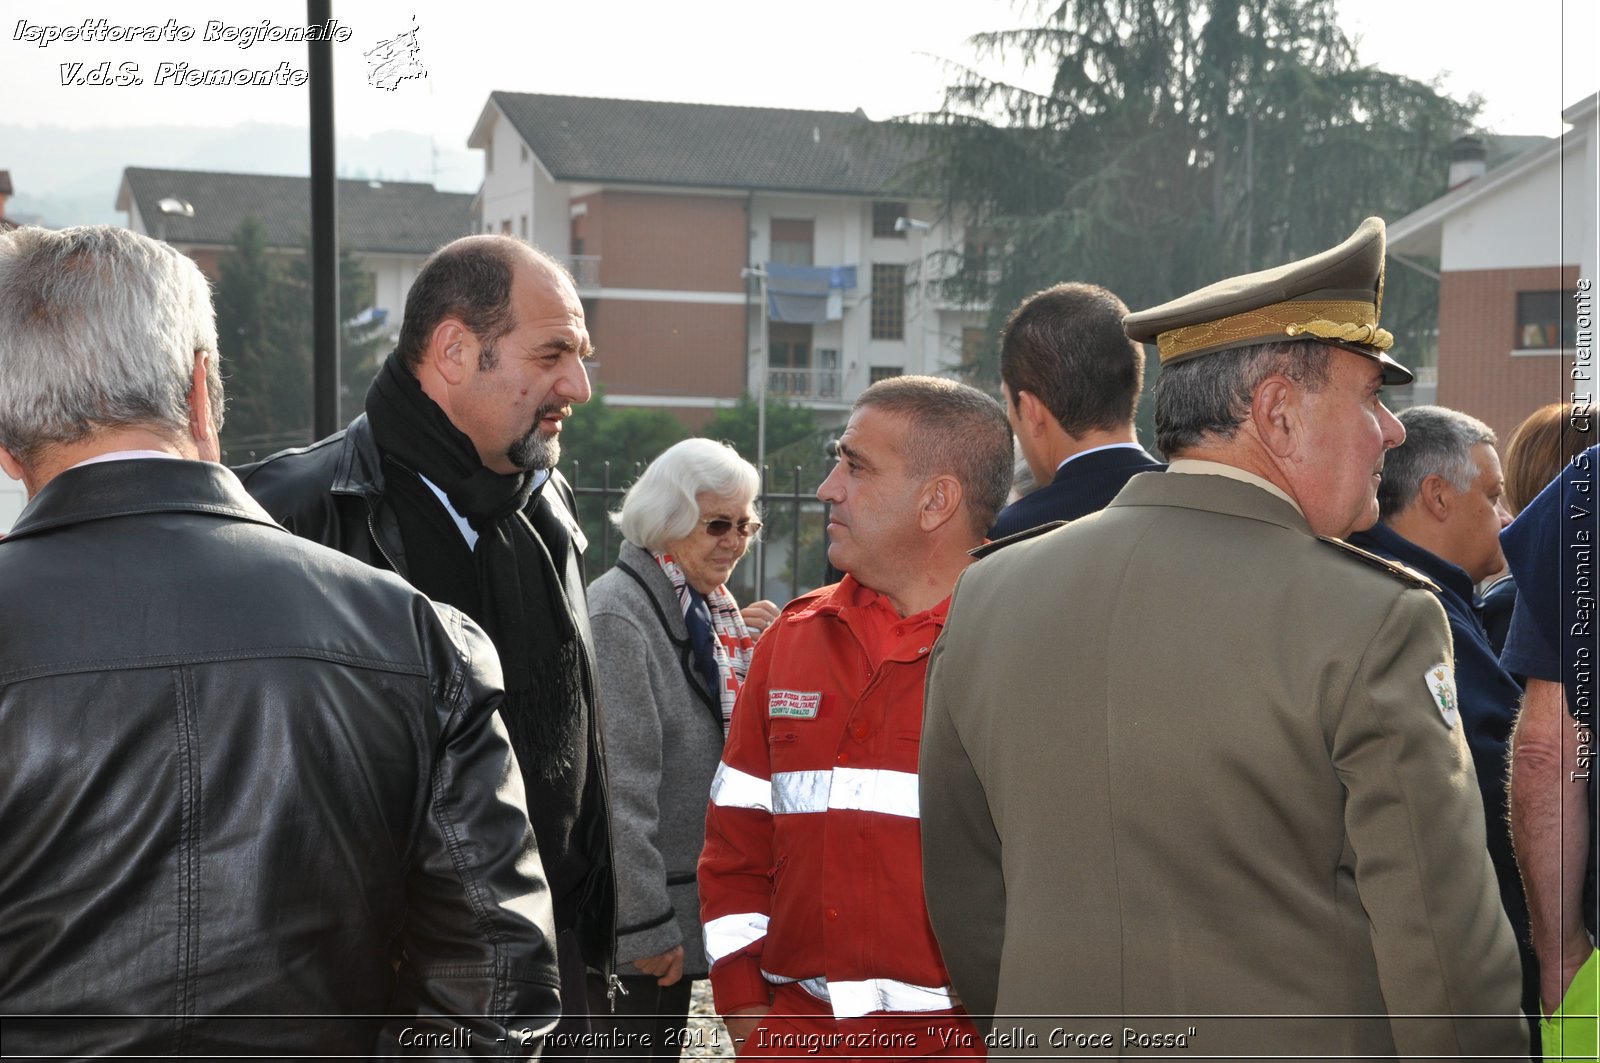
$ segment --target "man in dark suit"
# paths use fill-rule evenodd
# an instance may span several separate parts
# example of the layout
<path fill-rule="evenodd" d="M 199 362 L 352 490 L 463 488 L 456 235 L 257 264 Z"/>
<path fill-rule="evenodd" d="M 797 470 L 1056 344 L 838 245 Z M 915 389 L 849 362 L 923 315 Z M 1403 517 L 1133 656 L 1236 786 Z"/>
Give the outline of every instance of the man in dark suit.
<path fill-rule="evenodd" d="M 1504 480 L 1492 428 L 1473 417 L 1445 407 L 1428 405 L 1408 408 L 1397 415 L 1407 434 L 1403 443 L 1387 454 L 1378 493 L 1380 523 L 1351 536 L 1350 543 L 1412 568 L 1433 581 L 1451 632 L 1460 721 L 1471 753 L 1484 806 L 1488 848 L 1497 877 L 1502 903 L 1517 939 L 1523 962 L 1523 1010 L 1537 1017 L 1538 973 L 1527 931 L 1527 906 L 1513 853 L 1507 817 L 1507 781 L 1510 735 L 1523 688 L 1500 663 L 1479 618 L 1474 586 L 1505 567 L 1498 534 L 1511 519 L 1502 502 Z"/>
<path fill-rule="evenodd" d="M 1030 296 L 1012 313 L 1001 336 L 1000 366 L 1006 411 L 1022 453 L 1040 488 L 1003 509 L 989 535 L 998 538 L 1054 521 L 1069 521 L 1104 508 L 1134 474 L 1165 468 L 1138 444 L 1133 420 L 1143 380 L 1143 348 L 1126 337 L 1121 322 L 1129 310 L 1110 290 L 1084 283 L 1063 283 Z"/>

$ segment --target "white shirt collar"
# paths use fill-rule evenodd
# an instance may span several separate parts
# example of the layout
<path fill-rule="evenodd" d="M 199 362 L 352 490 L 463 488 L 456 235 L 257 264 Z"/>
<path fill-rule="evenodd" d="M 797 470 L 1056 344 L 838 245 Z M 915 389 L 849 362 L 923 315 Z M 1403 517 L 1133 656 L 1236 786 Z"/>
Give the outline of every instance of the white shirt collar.
<path fill-rule="evenodd" d="M 474 549 L 480 535 L 472 528 L 469 521 L 458 513 L 451 504 L 445 492 L 430 480 L 419 473 L 418 476 L 439 500 L 462 534 L 470 549 Z M 534 489 L 537 490 L 550 476 L 549 470 L 541 469 L 534 472 Z"/>
<path fill-rule="evenodd" d="M 179 455 L 161 451 L 140 449 L 109 452 L 93 456 L 76 463 L 68 468 L 76 468 L 109 461 L 143 459 L 158 459 L 185 460 Z"/>
<path fill-rule="evenodd" d="M 1106 450 L 1123 448 L 1130 449 L 1140 449 L 1140 445 L 1136 442 L 1118 442 L 1094 447 L 1075 453 L 1062 461 L 1057 468 L 1057 473 L 1072 461 L 1090 454 Z"/>
<path fill-rule="evenodd" d="M 1201 459 L 1188 458 L 1170 461 L 1167 473 L 1211 475 L 1222 476 L 1256 486 L 1289 503 L 1304 518 L 1304 512 L 1296 501 L 1278 486 L 1260 476 L 1233 465 Z"/>

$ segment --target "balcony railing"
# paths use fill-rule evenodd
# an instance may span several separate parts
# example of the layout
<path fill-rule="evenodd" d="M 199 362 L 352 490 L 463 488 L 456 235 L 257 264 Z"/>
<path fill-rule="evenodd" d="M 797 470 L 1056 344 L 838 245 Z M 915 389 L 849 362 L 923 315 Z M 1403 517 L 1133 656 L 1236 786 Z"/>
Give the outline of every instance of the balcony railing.
<path fill-rule="evenodd" d="M 601 256 L 591 255 L 568 255 L 565 260 L 568 268 L 572 274 L 579 289 L 592 289 L 600 287 L 600 266 Z"/>
<path fill-rule="evenodd" d="M 771 368 L 768 373 L 768 394 L 774 397 L 793 399 L 834 400 L 842 398 L 842 380 L 840 371 L 832 369 L 788 368 Z"/>

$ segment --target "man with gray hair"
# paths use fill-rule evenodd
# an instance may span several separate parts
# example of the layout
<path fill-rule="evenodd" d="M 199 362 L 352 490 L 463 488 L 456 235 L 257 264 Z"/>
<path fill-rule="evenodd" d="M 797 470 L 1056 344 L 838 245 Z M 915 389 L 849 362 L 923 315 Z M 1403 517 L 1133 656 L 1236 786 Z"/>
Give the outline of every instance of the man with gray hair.
<path fill-rule="evenodd" d="M 1457 710 L 1472 757 L 1485 813 L 1488 850 L 1495 867 L 1501 901 L 1517 939 L 1523 967 L 1523 1011 L 1536 1021 L 1539 977 L 1528 931 L 1526 903 L 1509 836 L 1506 787 L 1511 733 L 1522 691 L 1518 683 L 1500 664 L 1481 622 L 1474 587 L 1505 567 L 1498 534 L 1512 519 L 1502 501 L 1504 482 L 1493 429 L 1470 415 L 1440 406 L 1418 406 L 1398 413 L 1407 434 L 1403 443 L 1387 455 L 1378 492 L 1380 523 L 1351 537 L 1351 543 L 1426 575 L 1445 612 L 1452 638 Z"/>
<path fill-rule="evenodd" d="M 1527 1028 L 1517 1018 L 1517 952 L 1498 900 L 1455 704 L 1445 617 L 1426 581 L 1343 542 L 1377 518 L 1378 471 L 1405 431 L 1380 401 L 1383 384 L 1409 381 L 1379 323 L 1384 223 L 1370 218 L 1343 244 L 1305 260 L 1218 283 L 1124 321 L 1132 339 L 1157 343 L 1163 366 L 1155 397 L 1158 444 L 1173 460 L 1163 476 L 1135 476 L 1105 510 L 996 552 L 964 574 L 930 667 L 920 782 L 928 907 L 956 988 L 974 1014 L 1000 1014 L 1001 1052 L 1187 1050 L 1218 1058 L 1527 1056 Z"/>
<path fill-rule="evenodd" d="M 434 605 L 397 578 L 290 535 L 271 520 L 218 461 L 223 399 L 209 286 L 194 263 L 166 245 L 119 228 L 85 227 L 56 232 L 27 228 L 0 235 L 0 464 L 32 497 L 0 552 L 0 940 L 0 1007 L 9 1054 L 127 1056 L 529 1054 L 559 1014 L 551 909 L 511 750 L 498 716 L 500 667 L 484 633 L 454 609 Z"/>

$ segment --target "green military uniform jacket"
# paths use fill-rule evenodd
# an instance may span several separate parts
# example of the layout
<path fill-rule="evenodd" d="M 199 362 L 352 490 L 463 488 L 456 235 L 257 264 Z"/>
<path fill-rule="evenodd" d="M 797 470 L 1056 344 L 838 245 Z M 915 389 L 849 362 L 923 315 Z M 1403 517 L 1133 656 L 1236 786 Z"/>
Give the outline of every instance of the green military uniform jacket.
<path fill-rule="evenodd" d="M 1401 571 L 1314 536 L 1294 506 L 1258 487 L 1219 476 L 1170 473 L 1136 477 L 1104 512 L 1001 550 L 965 572 L 930 667 L 920 771 L 927 904 L 956 989 L 973 1015 L 996 1013 L 996 1052 L 1256 1056 L 1526 1055 L 1517 953 L 1497 896 L 1471 762 L 1449 694 L 1428 676 L 1451 659 L 1447 622 L 1435 597 Z"/>

